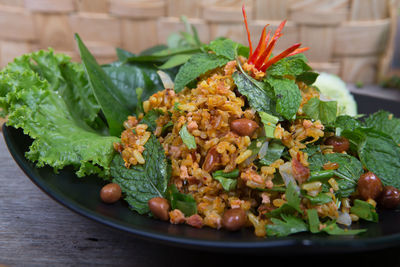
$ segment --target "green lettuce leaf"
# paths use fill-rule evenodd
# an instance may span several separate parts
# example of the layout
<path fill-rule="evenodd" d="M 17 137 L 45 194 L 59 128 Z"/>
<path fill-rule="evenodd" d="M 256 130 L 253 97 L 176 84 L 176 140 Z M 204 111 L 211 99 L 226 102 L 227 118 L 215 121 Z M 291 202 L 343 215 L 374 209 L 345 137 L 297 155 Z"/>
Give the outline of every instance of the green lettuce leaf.
<path fill-rule="evenodd" d="M 175 91 L 178 92 L 182 91 L 186 85 L 187 85 L 203 74 L 216 68 L 225 65 L 230 59 L 213 54 L 207 53 L 199 53 L 192 56 L 189 61 L 184 64 L 180 69 L 175 79 Z"/>
<path fill-rule="evenodd" d="M 96 117 L 99 110 L 98 105 L 94 103 L 94 97 L 88 87 L 83 70 L 76 64 L 70 62 L 68 57 L 64 55 L 55 55 L 50 51 L 41 51 L 16 58 L 14 62 L 10 63 L 0 74 L 0 104 L 9 116 L 7 124 L 16 128 L 23 128 L 25 134 L 29 135 L 34 140 L 25 157 L 36 163 L 39 168 L 46 164 L 52 166 L 56 171 L 68 165 L 74 166 L 77 170 L 77 175 L 81 177 L 90 174 L 98 174 L 105 177 L 109 175 L 109 166 L 114 153 L 113 142 L 119 142 L 118 138 L 103 135 L 103 131 L 97 122 L 102 120 Z M 53 71 L 55 77 L 51 77 L 49 69 Z M 75 77 L 64 76 L 68 74 Z"/>
<path fill-rule="evenodd" d="M 165 197 L 168 183 L 170 175 L 169 168 L 163 147 L 153 134 L 145 145 L 143 155 L 146 164 L 142 165 L 138 164 L 130 167 L 129 169 L 124 166 L 124 161 L 119 154 L 115 156 L 111 164 L 111 174 L 114 182 L 120 185 L 122 190 L 125 194 L 125 199 L 133 210 L 134 210 L 141 214 L 149 213 L 148 201 L 154 197 Z"/>

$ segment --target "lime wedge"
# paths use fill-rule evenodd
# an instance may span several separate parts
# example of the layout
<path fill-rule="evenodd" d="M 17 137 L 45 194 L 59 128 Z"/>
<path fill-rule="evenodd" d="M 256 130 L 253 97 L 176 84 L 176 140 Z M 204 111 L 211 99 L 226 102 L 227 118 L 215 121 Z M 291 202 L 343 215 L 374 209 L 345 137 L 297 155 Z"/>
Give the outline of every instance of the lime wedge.
<path fill-rule="evenodd" d="M 355 101 L 353 96 L 347 88 L 345 82 L 337 76 L 332 74 L 324 73 L 320 73 L 317 79 L 313 85 L 319 89 L 321 93 L 321 100 L 333 100 L 338 102 L 338 115 L 348 115 L 353 116 L 357 115 L 357 105 Z"/>

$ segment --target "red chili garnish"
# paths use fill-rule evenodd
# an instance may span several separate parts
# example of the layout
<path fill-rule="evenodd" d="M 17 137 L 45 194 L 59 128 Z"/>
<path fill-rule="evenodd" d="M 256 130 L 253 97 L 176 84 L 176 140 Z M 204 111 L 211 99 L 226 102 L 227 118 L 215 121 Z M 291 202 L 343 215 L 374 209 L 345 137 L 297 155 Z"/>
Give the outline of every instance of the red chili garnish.
<path fill-rule="evenodd" d="M 254 65 L 257 70 L 265 72 L 271 65 L 286 57 L 292 56 L 306 51 L 310 48 L 309 47 L 299 48 L 301 44 L 299 43 L 295 44 L 278 55 L 270 59 L 272 51 L 275 46 L 278 39 L 283 35 L 281 32 L 285 26 L 286 20 L 282 21 L 273 35 L 270 40 L 269 38 L 271 31 L 266 34 L 266 29 L 269 25 L 267 24 L 264 28 L 261 35 L 260 39 L 255 51 L 253 52 L 251 40 L 250 33 L 248 26 L 247 17 L 244 6 L 243 4 L 242 9 L 243 15 L 246 28 L 250 51 L 249 56 L 248 63 Z"/>

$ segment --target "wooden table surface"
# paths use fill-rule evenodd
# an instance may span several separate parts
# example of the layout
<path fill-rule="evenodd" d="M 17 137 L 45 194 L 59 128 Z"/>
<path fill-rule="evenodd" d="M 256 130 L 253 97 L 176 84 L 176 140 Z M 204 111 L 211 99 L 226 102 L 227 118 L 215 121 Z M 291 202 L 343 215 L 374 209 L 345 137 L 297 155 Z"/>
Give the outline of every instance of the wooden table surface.
<path fill-rule="evenodd" d="M 248 266 L 257 262 L 262 262 L 264 266 L 278 264 L 282 266 L 303 262 L 310 266 L 317 265 L 322 267 L 329 266 L 347 266 L 350 262 L 359 266 L 377 266 L 384 263 L 388 266 L 400 266 L 400 246 L 380 251 L 340 255 L 318 255 L 310 257 L 261 255 L 247 255 L 216 253 L 197 251 L 156 244 L 142 240 L 130 235 L 105 226 L 76 214 L 52 200 L 35 186 L 19 168 L 12 158 L 8 151 L 3 138 L 0 138 L 0 265 L 14 266 L 159 266 L 226 266 L 232 263 Z"/>

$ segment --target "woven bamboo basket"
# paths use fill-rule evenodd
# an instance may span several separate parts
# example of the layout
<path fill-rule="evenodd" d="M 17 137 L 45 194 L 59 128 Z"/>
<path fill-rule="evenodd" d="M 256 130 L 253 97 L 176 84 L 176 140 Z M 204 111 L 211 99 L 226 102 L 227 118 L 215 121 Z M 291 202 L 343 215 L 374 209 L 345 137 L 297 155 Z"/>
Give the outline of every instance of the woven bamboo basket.
<path fill-rule="evenodd" d="M 284 31 L 284 36 L 279 40 L 276 53 L 299 41 L 311 48 L 306 54 L 315 69 L 340 75 L 347 82 L 361 82 L 368 83 L 375 82 L 387 69 L 390 64 L 394 48 L 394 36 L 396 29 L 396 1 L 389 0 L 209 0 L 0 0 L 0 65 L 4 66 L 15 57 L 28 52 L 51 47 L 56 51 L 68 54 L 75 60 L 80 60 L 72 34 L 78 32 L 92 52 L 101 63 L 109 62 L 115 59 L 115 47 L 120 47 L 133 52 L 137 52 L 154 45 L 165 42 L 170 33 L 183 29 L 179 16 L 186 15 L 197 28 L 201 38 L 205 42 L 219 36 L 225 36 L 237 41 L 247 44 L 241 11 L 242 2 L 246 5 L 253 42 L 257 42 L 263 26 L 268 23 L 273 30 L 284 19 L 289 19 Z"/>

